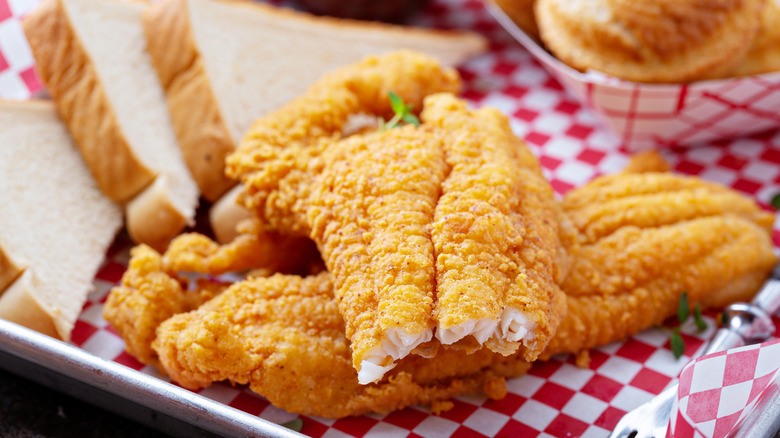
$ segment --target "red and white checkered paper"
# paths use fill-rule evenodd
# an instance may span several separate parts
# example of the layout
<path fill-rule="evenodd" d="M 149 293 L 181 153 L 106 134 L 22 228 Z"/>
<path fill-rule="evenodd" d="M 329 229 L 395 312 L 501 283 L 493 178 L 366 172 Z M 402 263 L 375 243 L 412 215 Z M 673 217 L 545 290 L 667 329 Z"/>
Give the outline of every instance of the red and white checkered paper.
<path fill-rule="evenodd" d="M 455 398 L 453 409 L 436 417 L 425 407 L 414 406 L 386 415 L 371 415 L 335 420 L 303 416 L 303 433 L 313 437 L 473 437 L 492 436 L 515 437 L 606 437 L 623 414 L 645 402 L 661 391 L 699 350 L 713 331 L 714 321 L 707 318 L 710 328 L 701 334 L 692 327 L 682 332 L 687 345 L 684 357 L 675 361 L 670 350 L 668 331 L 652 328 L 627 340 L 594 350 L 589 368 L 577 368 L 568 357 L 536 364 L 527 375 L 508 381 L 509 394 L 501 401 L 489 401 L 482 393 Z M 626 144 L 576 95 L 568 93 L 555 77 L 492 18 L 480 0 L 432 0 L 423 12 L 411 18 L 410 23 L 428 27 L 472 29 L 490 38 L 490 52 L 466 62 L 460 69 L 465 83 L 464 97 L 476 106 L 494 106 L 510 117 L 513 130 L 526 141 L 539 158 L 555 190 L 560 194 L 601 174 L 619 170 L 628 160 Z M 770 131 L 733 140 L 723 140 L 693 148 L 666 148 L 664 154 L 678 172 L 690 174 L 733 187 L 767 205 L 772 195 L 780 190 L 780 131 Z M 98 356 L 123 364 L 147 374 L 158 375 L 154 369 L 143 366 L 125 353 L 123 342 L 102 318 L 102 305 L 109 288 L 119 281 L 127 263 L 130 243 L 123 234 L 116 240 L 95 280 L 96 288 L 88 300 L 72 334 L 72 343 Z M 40 83 L 33 73 L 32 60 L 19 28 L 19 20 L 38 0 L 0 0 L 0 98 L 27 98 L 40 90 Z M 293 420 L 297 416 L 272 407 L 266 400 L 243 388 L 219 384 L 203 390 L 201 394 L 277 423 Z M 775 244 L 780 243 L 780 231 L 774 233 Z"/>
<path fill-rule="evenodd" d="M 697 359 L 688 364 L 681 373 L 678 393 L 674 403 L 666 437 L 724 438 L 744 420 L 768 388 L 776 383 L 780 370 L 780 339 L 757 345 L 752 345 L 711 354 Z"/>

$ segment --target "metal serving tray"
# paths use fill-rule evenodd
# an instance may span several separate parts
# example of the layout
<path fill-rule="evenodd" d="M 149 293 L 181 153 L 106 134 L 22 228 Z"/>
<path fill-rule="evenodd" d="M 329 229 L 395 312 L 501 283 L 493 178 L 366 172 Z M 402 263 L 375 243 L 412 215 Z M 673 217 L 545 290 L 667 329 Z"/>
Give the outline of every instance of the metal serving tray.
<path fill-rule="evenodd" d="M 186 390 L 172 384 L 116 363 L 100 358 L 71 345 L 10 322 L 0 319 L 0 368 L 30 379 L 50 388 L 70 395 L 173 436 L 186 437 L 209 437 L 213 436 L 291 438 L 304 436 L 297 432 Z"/>

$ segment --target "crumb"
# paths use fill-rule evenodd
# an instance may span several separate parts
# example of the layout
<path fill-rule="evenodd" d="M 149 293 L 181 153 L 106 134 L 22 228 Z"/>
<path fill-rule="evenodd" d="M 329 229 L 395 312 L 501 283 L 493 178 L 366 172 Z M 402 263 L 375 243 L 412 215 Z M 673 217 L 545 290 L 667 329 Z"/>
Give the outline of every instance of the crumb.
<path fill-rule="evenodd" d="M 437 415 L 437 416 L 452 409 L 454 407 L 454 403 L 450 400 L 440 400 L 434 402 L 431 406 L 431 410 L 432 414 Z"/>
<path fill-rule="evenodd" d="M 590 362 L 590 357 L 589 350 L 584 350 L 575 355 L 575 366 L 582 368 L 589 368 Z"/>
<path fill-rule="evenodd" d="M 507 393 L 506 379 L 503 377 L 494 376 L 487 379 L 484 384 L 483 389 L 484 393 L 492 400 L 500 400 L 504 398 Z"/>

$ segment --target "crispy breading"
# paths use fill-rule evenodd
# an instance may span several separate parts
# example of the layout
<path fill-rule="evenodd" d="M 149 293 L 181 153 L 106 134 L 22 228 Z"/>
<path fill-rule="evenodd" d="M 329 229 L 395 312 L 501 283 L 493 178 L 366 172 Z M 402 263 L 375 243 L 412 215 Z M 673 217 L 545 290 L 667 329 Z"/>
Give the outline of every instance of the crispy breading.
<path fill-rule="evenodd" d="M 169 271 L 174 272 L 185 271 L 216 275 L 232 272 L 263 268 L 271 272 L 304 273 L 309 271 L 311 265 L 319 262 L 319 254 L 314 242 L 307 238 L 282 235 L 276 232 L 267 230 L 256 219 L 243 222 L 239 228 L 239 234 L 229 244 L 221 245 L 200 233 L 187 233 L 176 237 L 166 250 L 164 263 Z"/>
<path fill-rule="evenodd" d="M 455 69 L 443 68 L 431 57 L 411 51 L 398 51 L 383 56 L 371 57 L 327 75 L 310 87 L 306 93 L 278 110 L 256 121 L 245 136 L 238 148 L 226 161 L 226 172 L 230 177 L 242 181 L 246 190 L 240 202 L 277 230 L 287 233 L 308 236 L 309 232 L 306 219 L 306 203 L 312 175 L 319 173 L 321 163 L 316 158 L 334 141 L 342 137 L 342 132 L 351 116 L 363 114 L 390 118 L 394 115 L 387 97 L 389 90 L 394 92 L 415 109 L 420 109 L 424 96 L 437 92 L 457 92 L 460 87 L 460 79 Z"/>
<path fill-rule="evenodd" d="M 563 316 L 565 297 L 557 283 L 566 275 L 570 263 L 565 247 L 573 244 L 576 235 L 556 199 L 553 190 L 543 175 L 538 161 L 522 141 L 513 134 L 506 117 L 495 109 L 484 108 L 477 111 L 468 109 L 465 102 L 447 94 L 436 94 L 425 99 L 422 116 L 423 124 L 441 135 L 447 163 L 452 169 L 442 185 L 442 194 L 437 205 L 431 231 L 436 257 L 437 302 L 434 316 L 438 323 L 437 336 L 444 344 L 451 344 L 471 335 L 494 351 L 509 355 L 520 349 L 527 360 L 534 360 L 545 347 Z"/>
<path fill-rule="evenodd" d="M 161 255 L 145 244 L 132 248 L 130 265 L 122 278 L 121 284 L 112 289 L 103 308 L 103 316 L 125 341 L 127 352 L 144 364 L 159 365 L 156 354 L 150 346 L 156 336 L 155 331 L 160 324 L 173 315 L 194 309 L 220 292 L 224 285 L 202 281 L 198 283 L 198 288 L 190 292 L 187 280 L 177 276 L 165 269 Z"/>
<path fill-rule="evenodd" d="M 761 209 L 752 199 L 724 186 L 694 177 L 666 173 L 650 172 L 646 173 L 624 173 L 601 177 L 582 187 L 571 190 L 563 199 L 562 205 L 578 229 L 584 244 L 593 243 L 625 226 L 635 226 L 643 228 L 655 227 L 708 216 L 737 215 L 752 221 L 769 231 L 775 218 Z"/>
<path fill-rule="evenodd" d="M 333 145 L 322 157 L 326 164 L 321 175 L 313 184 L 308 213 L 313 239 L 319 244 L 326 264 L 333 276 L 340 310 L 346 322 L 346 335 L 350 339 L 354 366 L 358 370 L 361 384 L 376 381 L 400 359 L 433 336 L 434 254 L 430 231 L 442 181 L 448 170 L 439 138 L 426 130 L 409 125 L 404 127 L 365 135 L 353 136 Z"/>
<path fill-rule="evenodd" d="M 650 171 L 643 164 L 645 156 L 634 159 L 623 173 L 601 177 L 584 186 L 568 192 L 561 203 L 577 227 L 581 243 L 571 273 L 560 286 L 568 295 L 567 316 L 546 351 L 545 356 L 560 352 L 577 353 L 602 344 L 622 339 L 654 324 L 659 324 L 674 313 L 683 292 L 687 292 L 690 303 L 698 302 L 704 307 L 722 307 L 732 302 L 750 300 L 777 262 L 771 238 L 773 215 L 763 210 L 751 199 L 731 189 L 693 177 Z M 652 168 L 664 168 L 654 157 Z"/>
<path fill-rule="evenodd" d="M 413 404 L 430 404 L 462 394 L 478 391 L 487 385 L 497 396 L 502 394 L 502 377 L 522 375 L 530 365 L 524 360 L 514 357 L 506 358 L 486 350 L 467 356 L 463 351 L 441 350 L 432 360 L 410 355 L 379 384 L 359 385 L 352 363 L 348 340 L 344 335 L 345 328 L 334 298 L 329 274 L 304 278 L 281 275 L 237 283 L 196 311 L 177 315 L 161 325 L 154 345 L 164 368 L 174 380 L 186 387 L 196 389 L 221 380 L 245 384 L 277 406 L 290 412 L 334 418 L 373 412 L 385 413 Z"/>

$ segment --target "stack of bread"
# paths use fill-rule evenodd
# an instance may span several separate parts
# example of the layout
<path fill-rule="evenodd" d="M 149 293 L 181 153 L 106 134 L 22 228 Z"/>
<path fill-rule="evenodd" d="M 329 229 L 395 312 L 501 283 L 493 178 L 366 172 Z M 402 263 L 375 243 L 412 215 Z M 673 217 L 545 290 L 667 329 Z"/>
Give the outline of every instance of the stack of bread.
<path fill-rule="evenodd" d="M 122 223 L 133 241 L 162 250 L 182 229 L 195 224 L 198 205 L 220 200 L 235 183 L 224 176 L 224 157 L 233 149 L 253 120 L 301 93 L 324 72 L 366 56 L 408 47 L 428 53 L 450 66 L 486 49 L 486 39 L 472 33 L 411 29 L 394 25 L 322 18 L 245 1 L 171 0 L 154 4 L 143 1 L 46 0 L 22 22 L 39 74 L 54 102 L 24 102 L 0 105 L 3 133 L 2 164 L 10 164 L 1 183 L 8 183 L 0 197 L 14 214 L 0 216 L 0 316 L 67 341 L 92 285 L 92 280 Z M 217 229 L 223 241 L 232 239 L 235 225 L 248 215 L 234 205 L 235 192 L 222 201 Z M 286 239 L 270 235 L 263 245 L 284 245 Z M 273 260 L 267 260 L 269 266 L 281 266 Z"/>
<path fill-rule="evenodd" d="M 545 46 L 559 60 L 580 71 L 594 70 L 625 80 L 649 83 L 683 83 L 701 80 L 760 74 L 780 70 L 780 0 L 719 0 L 704 2 L 685 0 L 596 0 L 580 1 L 558 0 L 492 0 L 527 33 Z"/>

